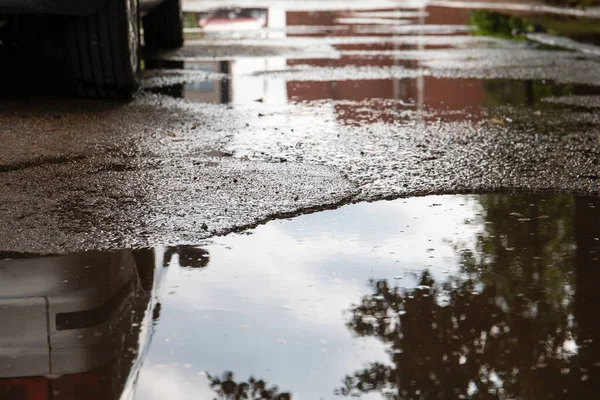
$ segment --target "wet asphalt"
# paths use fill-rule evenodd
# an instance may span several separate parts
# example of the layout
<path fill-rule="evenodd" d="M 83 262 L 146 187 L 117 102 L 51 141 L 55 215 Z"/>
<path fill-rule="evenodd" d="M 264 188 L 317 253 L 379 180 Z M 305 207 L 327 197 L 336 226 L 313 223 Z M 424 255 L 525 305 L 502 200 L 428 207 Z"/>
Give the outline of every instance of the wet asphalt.
<path fill-rule="evenodd" d="M 192 243 L 267 221 L 354 202 L 432 194 L 547 191 L 593 195 L 599 194 L 600 160 L 600 62 L 592 34 L 576 36 L 567 40 L 555 34 L 510 37 L 478 33 L 472 8 L 432 5 L 383 2 L 360 3 L 261 2 L 268 19 L 265 27 L 243 32 L 208 33 L 191 26 L 185 48 L 169 52 L 147 52 L 141 90 L 131 103 L 79 100 L 41 90 L 0 98 L 0 251 L 56 253 Z M 192 1 L 186 4 L 188 11 L 200 12 L 211 5 Z M 534 14 L 536 24 L 546 16 Z M 520 11 L 508 10 L 505 15 L 518 15 Z"/>

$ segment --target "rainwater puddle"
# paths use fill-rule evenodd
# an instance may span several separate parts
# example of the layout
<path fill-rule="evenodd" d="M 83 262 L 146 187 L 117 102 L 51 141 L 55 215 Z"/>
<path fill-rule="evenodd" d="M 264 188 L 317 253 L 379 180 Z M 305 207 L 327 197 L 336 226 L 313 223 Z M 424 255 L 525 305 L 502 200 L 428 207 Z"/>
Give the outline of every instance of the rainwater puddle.
<path fill-rule="evenodd" d="M 599 198 L 544 194 L 436 196 L 356 204 L 286 220 L 272 221 L 249 231 L 216 238 L 196 246 L 161 247 L 149 250 L 81 253 L 61 256 L 0 255 L 0 399 L 24 400 L 23 393 L 38 392 L 53 399 L 87 399 L 92 389 L 99 399 L 117 399 L 121 395 L 137 399 L 233 399 L 258 390 L 257 399 L 328 399 L 358 396 L 371 399 L 396 398 L 596 398 L 600 360 L 598 309 L 600 302 L 598 258 L 600 253 Z"/>
<path fill-rule="evenodd" d="M 563 108 L 567 105 L 594 106 L 598 96 L 597 56 L 600 52 L 596 19 L 572 15 L 556 15 L 559 9 L 544 7 L 528 12 L 510 4 L 498 5 L 486 10 L 445 2 L 427 4 L 407 4 L 392 8 L 331 9 L 319 7 L 313 10 L 293 5 L 209 9 L 194 4 L 186 15 L 188 39 L 184 48 L 172 52 L 148 54 L 148 70 L 143 85 L 147 90 L 202 103 L 226 103 L 255 106 L 291 104 L 308 104 L 326 100 L 335 107 L 341 102 L 354 102 L 357 108 L 369 108 L 376 114 L 379 110 L 364 102 L 374 99 L 388 99 L 401 102 L 406 109 L 426 110 L 432 113 L 463 112 L 476 118 L 501 106 L 532 106 L 538 108 Z"/>

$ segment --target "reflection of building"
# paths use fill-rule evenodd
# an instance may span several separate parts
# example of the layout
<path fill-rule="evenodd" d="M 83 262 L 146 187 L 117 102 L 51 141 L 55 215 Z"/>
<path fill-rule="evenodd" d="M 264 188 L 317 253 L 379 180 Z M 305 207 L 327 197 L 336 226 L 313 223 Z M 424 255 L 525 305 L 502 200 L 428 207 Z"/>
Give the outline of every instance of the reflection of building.
<path fill-rule="evenodd" d="M 282 103 L 287 101 L 286 83 L 263 78 L 252 74 L 286 68 L 285 57 L 253 56 L 251 52 L 246 56 L 229 60 L 226 56 L 214 61 L 184 61 L 171 62 L 169 66 L 162 62 L 153 62 L 149 64 L 150 68 L 175 68 L 225 74 L 230 77 L 219 80 L 192 81 L 158 88 L 152 90 L 176 97 L 183 97 L 189 100 L 206 103 L 231 103 L 241 104 L 259 101 L 266 103 Z M 285 37 L 286 11 L 275 6 L 268 9 L 250 8 L 219 9 L 193 14 L 202 35 L 221 38 L 263 38 L 276 39 Z"/>
<path fill-rule="evenodd" d="M 175 95 L 199 102 L 247 104 L 257 101 L 267 104 L 281 104 L 288 101 L 349 100 L 335 103 L 331 110 L 337 121 L 353 124 L 363 120 L 359 111 L 365 105 L 361 102 L 368 99 L 399 100 L 388 104 L 385 108 L 412 109 L 436 112 L 453 111 L 466 111 L 475 119 L 484 103 L 485 93 L 482 80 L 437 78 L 426 76 L 398 79 L 366 79 L 297 81 L 269 76 L 270 71 L 287 70 L 302 66 L 337 69 L 346 67 L 364 69 L 372 68 L 385 74 L 387 69 L 398 71 L 403 69 L 418 70 L 422 66 L 417 59 L 398 54 L 404 51 L 423 51 L 448 48 L 449 46 L 419 44 L 419 40 L 404 45 L 384 38 L 410 35 L 415 38 L 424 37 L 425 33 L 403 33 L 394 28 L 408 27 L 414 30 L 420 26 L 447 25 L 466 26 L 470 21 L 470 10 L 436 7 L 426 7 L 419 9 L 399 9 L 375 10 L 383 23 L 370 25 L 368 18 L 347 18 L 349 11 L 289 11 L 275 7 L 267 9 L 234 9 L 210 11 L 196 15 L 201 35 L 217 35 L 222 38 L 238 37 L 243 38 L 281 39 L 287 37 L 373 37 L 382 39 L 367 44 L 349 41 L 335 46 L 342 53 L 340 58 L 313 57 L 309 58 L 287 58 L 265 45 L 250 40 L 248 46 L 258 46 L 254 52 L 247 49 L 229 61 L 227 55 L 208 62 L 190 61 L 180 68 L 226 73 L 229 77 L 220 81 L 209 80 L 180 84 Z M 398 113 L 381 112 L 369 122 L 392 122 Z M 448 113 L 443 117 L 447 120 L 464 118 L 464 114 Z M 261 22 L 254 25 L 245 24 L 251 18 Z M 459 29 L 447 35 L 463 35 L 464 31 Z M 368 53 L 351 54 L 354 50 Z M 388 15 L 404 15 L 401 17 L 392 17 Z M 219 26 L 211 29 L 211 23 Z"/>
<path fill-rule="evenodd" d="M 388 79 L 379 80 L 359 80 L 312 82 L 303 82 L 291 81 L 287 83 L 289 98 L 300 101 L 330 99 L 359 101 L 370 98 L 390 99 L 414 96 L 414 82 L 394 82 Z M 382 67 L 390 67 L 395 65 L 414 66 L 414 62 L 398 61 L 390 57 L 374 59 L 366 57 L 359 57 L 343 56 L 338 59 L 308 59 L 288 60 L 288 65 L 309 65 L 317 67 L 373 66 Z M 310 26 L 333 27 L 337 25 L 337 19 L 344 15 L 343 11 L 317 12 L 287 12 L 287 18 L 288 26 Z M 325 31 L 318 33 L 311 33 L 310 36 L 367 36 L 372 34 L 346 29 L 342 30 Z M 368 46 L 368 50 L 390 50 L 409 49 L 409 46 L 400 46 L 389 43 Z M 366 46 L 358 44 L 346 44 L 335 46 L 341 50 L 364 50 Z M 354 106 L 338 106 L 348 112 Z"/>
<path fill-rule="evenodd" d="M 367 99 L 394 99 L 401 100 L 406 104 L 414 104 L 419 107 L 435 111 L 454 111 L 472 108 L 475 112 L 484 102 L 484 91 L 482 81 L 475 79 L 442 79 L 430 77 L 408 79 L 386 79 L 309 82 L 289 81 L 286 86 L 290 98 L 299 101 L 327 99 L 359 101 Z M 288 65 L 309 65 L 317 67 L 332 67 L 336 68 L 348 66 L 365 67 L 395 67 L 418 68 L 418 61 L 396 59 L 391 52 L 405 50 L 425 50 L 432 47 L 413 45 L 399 45 L 391 43 L 380 43 L 375 45 L 349 44 L 335 46 L 340 50 L 363 50 L 389 52 L 388 54 L 375 57 L 359 57 L 344 55 L 339 59 L 324 60 L 314 59 L 288 60 Z M 425 16 L 413 17 L 410 24 L 421 25 L 425 24 L 446 25 L 468 25 L 470 18 L 469 10 L 427 7 Z M 305 12 L 287 12 L 287 26 L 333 26 L 337 24 L 337 19 L 345 14 L 341 11 L 319 13 Z M 362 32 L 352 29 L 351 25 L 346 29 L 338 29 L 309 35 L 316 36 L 334 35 L 341 36 L 385 36 L 371 31 Z M 338 118 L 347 121 L 361 105 L 345 104 L 336 106 Z"/>
<path fill-rule="evenodd" d="M 445 110 L 458 111 L 471 108 L 475 109 L 484 105 L 485 97 L 485 93 L 482 79 L 442 79 L 430 77 L 425 77 L 423 84 L 423 103 L 434 110 Z M 427 7 L 428 16 L 424 19 L 426 24 L 439 25 L 468 25 L 470 21 L 470 10 L 439 7 Z"/>

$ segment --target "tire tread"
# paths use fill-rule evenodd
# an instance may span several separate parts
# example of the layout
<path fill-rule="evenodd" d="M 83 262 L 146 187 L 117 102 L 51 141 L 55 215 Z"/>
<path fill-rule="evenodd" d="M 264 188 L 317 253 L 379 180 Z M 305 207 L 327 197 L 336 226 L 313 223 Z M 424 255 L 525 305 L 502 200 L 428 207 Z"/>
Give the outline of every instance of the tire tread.
<path fill-rule="evenodd" d="M 129 60 L 128 23 L 123 0 L 108 0 L 104 9 L 91 16 L 75 17 L 71 19 L 66 31 L 68 48 L 71 54 L 70 59 L 77 94 L 84 97 L 115 98 L 130 98 L 137 89 L 137 70 L 133 71 Z"/>

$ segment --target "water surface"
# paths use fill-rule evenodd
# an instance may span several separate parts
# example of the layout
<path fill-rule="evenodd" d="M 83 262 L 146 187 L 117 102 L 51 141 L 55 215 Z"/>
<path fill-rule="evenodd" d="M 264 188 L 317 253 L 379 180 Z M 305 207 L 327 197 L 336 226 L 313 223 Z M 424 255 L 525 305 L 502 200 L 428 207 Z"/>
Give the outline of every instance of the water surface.
<path fill-rule="evenodd" d="M 600 303 L 598 259 L 600 255 L 599 198 L 560 195 L 491 195 L 437 196 L 358 204 L 266 224 L 246 232 L 221 237 L 199 244 L 144 250 L 50 256 L 3 254 L 0 269 L 4 282 L 48 301 L 38 312 L 49 316 L 51 349 L 42 339 L 18 337 L 4 321 L 13 321 L 18 294 L 0 298 L 2 377 L 0 391 L 4 399 L 23 399 L 18 387 L 30 387 L 41 380 L 58 392 L 54 398 L 80 399 L 77 389 L 88 390 L 95 384 L 112 388 L 96 398 L 117 399 L 121 393 L 137 399 L 244 398 L 235 394 L 257 391 L 256 399 L 361 397 L 378 398 L 595 398 L 600 360 L 598 310 Z M 42 373 L 21 362 L 36 350 L 49 351 L 50 370 Z M 43 269 L 49 278 L 41 283 L 35 279 Z M 60 364 L 58 348 L 70 356 Z M 32 310 L 31 325 L 39 316 Z"/>

